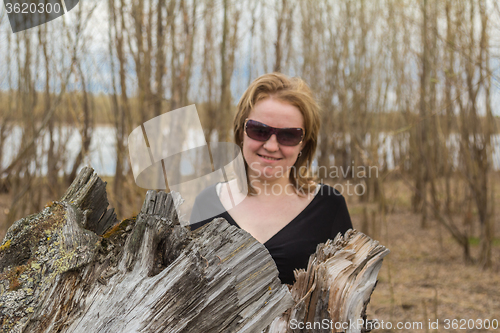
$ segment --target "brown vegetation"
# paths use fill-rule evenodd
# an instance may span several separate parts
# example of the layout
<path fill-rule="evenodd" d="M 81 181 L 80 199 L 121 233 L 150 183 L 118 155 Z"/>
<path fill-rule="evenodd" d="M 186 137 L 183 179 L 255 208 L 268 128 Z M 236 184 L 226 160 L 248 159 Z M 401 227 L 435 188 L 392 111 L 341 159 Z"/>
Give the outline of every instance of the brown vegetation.
<path fill-rule="evenodd" d="M 116 135 L 111 159 L 124 162 L 115 165 L 109 188 L 110 201 L 121 218 L 137 214 L 145 191 L 135 185 L 129 163 L 126 140 L 129 133 L 144 122 L 164 112 L 196 103 L 207 140 L 225 141 L 231 139 L 231 120 L 239 92 L 260 74 L 276 70 L 303 77 L 310 85 L 323 109 L 322 126 L 318 148 L 318 164 L 326 170 L 331 167 L 376 166 L 380 176 L 346 175 L 346 179 L 329 179 L 328 172 L 317 175 L 324 181 L 362 183 L 366 191 L 350 209 L 362 229 L 373 231 L 373 238 L 383 237 L 384 225 L 374 221 L 393 221 L 403 212 L 412 223 L 412 228 L 401 229 L 399 223 L 393 227 L 401 250 L 413 244 L 409 239 L 420 233 L 437 237 L 440 249 L 425 259 L 440 262 L 453 250 L 453 264 L 466 270 L 485 269 L 486 276 L 495 270 L 498 259 L 495 210 L 497 200 L 498 168 L 493 159 L 498 144 L 498 111 L 494 102 L 498 95 L 498 46 L 500 7 L 494 0 L 451 1 L 425 0 L 350 1 L 252 0 L 198 0 L 139 1 L 109 0 L 101 2 L 81 4 L 70 23 L 66 17 L 19 34 L 7 33 L 2 45 L 1 85 L 9 87 L 0 92 L 0 161 L 10 154 L 14 157 L 0 165 L 0 224 L 4 230 L 18 218 L 40 210 L 47 202 L 60 196 L 82 166 L 88 164 L 97 124 L 109 124 Z M 69 148 L 61 143 L 70 140 L 64 131 L 68 125 L 80 132 L 78 158 L 69 158 Z M 90 50 L 104 40 L 104 54 L 98 57 Z M 8 139 L 17 129 L 19 144 L 8 144 Z M 171 129 L 173 135 L 183 124 L 174 124 Z M 110 25 L 98 24 L 104 16 Z M 404 266 L 404 262 L 395 261 L 393 267 Z"/>

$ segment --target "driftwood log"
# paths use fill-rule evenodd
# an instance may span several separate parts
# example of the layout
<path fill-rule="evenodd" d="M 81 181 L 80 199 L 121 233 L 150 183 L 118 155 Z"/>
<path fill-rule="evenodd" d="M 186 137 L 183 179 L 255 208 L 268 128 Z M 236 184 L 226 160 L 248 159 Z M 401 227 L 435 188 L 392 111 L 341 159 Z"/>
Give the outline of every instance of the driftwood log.
<path fill-rule="evenodd" d="M 334 241 L 328 240 L 326 244 L 320 244 L 315 253 L 310 257 L 307 270 L 302 269 L 295 272 L 296 281 L 291 289 L 294 302 L 294 306 L 277 318 L 273 322 L 264 332 L 268 333 L 303 332 L 366 332 L 371 330 L 367 328 L 375 326 L 372 320 L 367 320 L 366 309 L 372 293 L 376 285 L 377 274 L 381 267 L 383 258 L 390 251 L 364 234 L 350 229 L 344 236 L 338 234 Z"/>
<path fill-rule="evenodd" d="M 105 183 L 89 168 L 85 168 L 60 200 L 53 203 L 40 212 L 17 221 L 9 229 L 0 247 L 0 320 L 2 332 L 93 332 L 333 332 L 360 332 L 365 329 L 308 328 L 307 324 L 327 319 L 333 322 L 364 319 L 366 307 L 375 284 L 382 259 L 389 251 L 363 234 L 353 231 L 319 246 L 315 254 L 311 256 L 308 269 L 296 272 L 297 281 L 293 286 L 281 285 L 274 262 L 265 247 L 244 231 L 229 225 L 225 220 L 219 219 L 193 232 L 179 224 L 175 208 L 178 203 L 168 193 L 148 191 L 141 211 L 137 217 L 118 221 L 112 208 L 108 209 Z"/>

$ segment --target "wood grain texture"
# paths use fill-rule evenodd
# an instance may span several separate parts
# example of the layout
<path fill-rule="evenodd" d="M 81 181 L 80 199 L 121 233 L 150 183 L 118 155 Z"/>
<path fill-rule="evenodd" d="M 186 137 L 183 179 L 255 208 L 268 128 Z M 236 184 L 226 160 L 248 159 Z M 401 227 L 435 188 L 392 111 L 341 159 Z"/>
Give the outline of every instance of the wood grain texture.
<path fill-rule="evenodd" d="M 366 332 L 366 308 L 376 284 L 377 276 L 382 264 L 382 260 L 390 251 L 363 233 L 353 230 L 348 230 L 345 235 L 338 234 L 336 238 L 318 246 L 315 254 L 310 257 L 307 270 L 301 270 L 295 271 L 296 281 L 291 290 L 295 305 L 281 316 L 275 319 L 271 325 L 264 330 L 265 333 L 330 332 L 344 332 L 349 333 Z M 349 325 L 352 321 L 356 325 Z"/>
<path fill-rule="evenodd" d="M 325 318 L 339 321 L 362 318 L 383 259 L 388 250 L 363 234 L 352 230 L 320 246 L 310 259 L 308 269 L 295 272 L 297 280 L 293 287 L 280 284 L 275 263 L 266 248 L 245 231 L 230 225 L 223 219 L 217 219 L 193 232 L 179 224 L 175 208 L 181 201 L 164 192 L 148 191 L 140 213 L 134 218 L 117 221 L 113 209 L 108 207 L 106 184 L 89 168 L 84 168 L 61 199 L 48 206 L 41 212 L 16 221 L 8 231 L 0 247 L 0 320 L 2 332 L 49 333 L 128 332 L 309 332 L 305 330 L 290 330 L 290 320 L 319 321 Z"/>
<path fill-rule="evenodd" d="M 55 202 L 39 213 L 17 221 L 8 231 L 0 251 L 0 320 L 3 332 L 216 332 L 259 332 L 293 303 L 287 287 L 280 283 L 276 266 L 265 247 L 244 231 L 231 226 L 221 219 L 194 233 L 179 225 L 172 196 L 163 192 L 148 191 L 141 211 L 137 217 L 118 222 L 108 206 L 104 183 L 87 167 L 80 174 L 59 202 Z"/>

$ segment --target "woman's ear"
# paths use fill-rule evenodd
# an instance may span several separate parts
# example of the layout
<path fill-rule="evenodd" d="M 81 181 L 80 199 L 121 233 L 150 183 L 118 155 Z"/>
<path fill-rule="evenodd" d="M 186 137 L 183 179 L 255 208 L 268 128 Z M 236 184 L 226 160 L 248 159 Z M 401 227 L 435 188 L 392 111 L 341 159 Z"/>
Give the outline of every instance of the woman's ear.
<path fill-rule="evenodd" d="M 300 151 L 302 151 L 304 149 L 305 145 L 305 141 L 302 141 L 300 145 Z"/>

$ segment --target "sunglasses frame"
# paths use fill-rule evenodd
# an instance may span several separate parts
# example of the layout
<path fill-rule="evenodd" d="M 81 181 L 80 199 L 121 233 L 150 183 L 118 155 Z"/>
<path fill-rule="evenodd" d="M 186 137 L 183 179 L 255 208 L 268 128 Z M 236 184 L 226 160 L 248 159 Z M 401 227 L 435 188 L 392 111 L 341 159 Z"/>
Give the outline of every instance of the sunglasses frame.
<path fill-rule="evenodd" d="M 277 140 L 280 145 L 291 147 L 297 146 L 303 142 L 305 135 L 305 131 L 304 129 L 299 127 L 297 128 L 276 128 L 260 122 L 249 118 L 245 118 L 244 128 L 244 132 L 247 136 L 253 140 L 259 141 L 260 142 L 264 142 L 270 139 L 273 134 L 275 134 Z M 271 133 L 268 139 L 263 141 L 257 140 L 250 137 L 247 133 L 247 122 L 251 120 L 264 125 L 270 129 Z M 296 144 L 291 146 L 282 144 L 278 139 L 278 134 L 280 130 L 284 130 L 287 129 L 300 129 L 302 130 L 301 141 Z"/>

